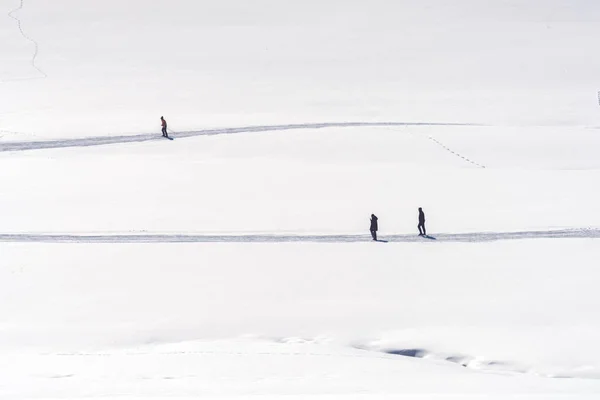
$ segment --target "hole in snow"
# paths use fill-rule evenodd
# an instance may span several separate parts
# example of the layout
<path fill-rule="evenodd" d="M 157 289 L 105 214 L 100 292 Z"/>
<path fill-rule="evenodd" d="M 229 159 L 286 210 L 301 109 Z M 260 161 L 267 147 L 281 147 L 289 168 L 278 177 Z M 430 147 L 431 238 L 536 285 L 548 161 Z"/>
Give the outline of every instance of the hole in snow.
<path fill-rule="evenodd" d="M 384 353 L 395 355 L 410 357 L 418 358 L 422 358 L 426 355 L 426 351 L 422 349 L 392 349 L 388 350 L 384 350 Z"/>

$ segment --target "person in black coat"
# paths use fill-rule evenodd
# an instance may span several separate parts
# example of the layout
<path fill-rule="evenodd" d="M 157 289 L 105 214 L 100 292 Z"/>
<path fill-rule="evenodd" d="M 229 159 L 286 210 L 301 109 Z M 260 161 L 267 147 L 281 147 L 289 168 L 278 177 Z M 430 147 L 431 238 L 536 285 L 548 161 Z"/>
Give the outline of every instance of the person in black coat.
<path fill-rule="evenodd" d="M 378 222 L 378 218 L 373 214 L 371 215 L 370 224 L 370 230 L 372 237 L 374 241 L 377 241 Z"/>
<path fill-rule="evenodd" d="M 167 123 L 163 116 L 161 116 L 161 122 L 162 132 L 162 136 L 168 138 L 167 127 Z"/>
<path fill-rule="evenodd" d="M 418 226 L 419 232 L 419 236 L 427 236 L 425 226 L 425 216 L 423 211 L 422 208 L 419 208 L 419 216 L 418 218 L 419 222 Z"/>

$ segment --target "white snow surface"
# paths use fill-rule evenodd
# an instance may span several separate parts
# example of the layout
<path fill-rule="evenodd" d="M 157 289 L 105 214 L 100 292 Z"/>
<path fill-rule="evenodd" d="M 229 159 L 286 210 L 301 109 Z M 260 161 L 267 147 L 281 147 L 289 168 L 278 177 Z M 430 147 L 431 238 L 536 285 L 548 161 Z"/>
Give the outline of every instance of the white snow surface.
<path fill-rule="evenodd" d="M 588 0 L 326 1 L 59 0 L 0 0 L 0 173 L 0 399 L 282 398 L 347 399 L 597 399 L 600 395 L 600 297 L 598 293 L 600 248 L 600 111 L 597 94 L 600 89 L 600 2 Z M 367 231 L 371 212 L 379 216 L 381 243 L 372 242 Z M 429 238 L 417 238 L 417 207 L 425 209 Z M 173 141 L 160 138 L 160 115 L 168 120 Z"/>

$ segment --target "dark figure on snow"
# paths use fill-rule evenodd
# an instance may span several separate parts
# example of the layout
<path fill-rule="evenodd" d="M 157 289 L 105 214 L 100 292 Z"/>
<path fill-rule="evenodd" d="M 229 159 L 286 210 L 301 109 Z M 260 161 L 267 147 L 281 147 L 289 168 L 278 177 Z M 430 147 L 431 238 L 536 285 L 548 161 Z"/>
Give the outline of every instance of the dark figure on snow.
<path fill-rule="evenodd" d="M 371 215 L 370 224 L 370 230 L 372 237 L 374 241 L 377 241 L 378 222 L 378 218 L 373 214 Z"/>
<path fill-rule="evenodd" d="M 167 127 L 167 123 L 165 119 L 161 115 L 162 134 L 163 137 L 167 137 L 168 139 Z"/>
<path fill-rule="evenodd" d="M 423 211 L 422 208 L 419 208 L 419 218 L 418 216 L 419 222 L 418 226 L 419 232 L 419 236 L 427 236 L 426 232 L 425 223 L 425 216 Z"/>

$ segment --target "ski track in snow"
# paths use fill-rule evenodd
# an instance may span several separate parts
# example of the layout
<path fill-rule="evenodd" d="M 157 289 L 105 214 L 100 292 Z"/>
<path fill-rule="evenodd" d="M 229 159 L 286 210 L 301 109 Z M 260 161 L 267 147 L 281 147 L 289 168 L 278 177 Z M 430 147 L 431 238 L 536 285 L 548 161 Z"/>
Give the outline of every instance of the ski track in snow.
<path fill-rule="evenodd" d="M 192 234 L 180 233 L 162 234 L 140 233 L 124 234 L 120 233 L 90 234 L 65 234 L 54 233 L 50 234 L 30 233 L 1 233 L 0 242 L 40 243 L 291 243 L 302 242 L 325 243 L 347 243 L 368 242 L 372 241 L 370 235 L 305 235 L 283 234 Z M 451 234 L 447 233 L 423 238 L 416 235 L 402 234 L 385 235 L 380 238 L 380 242 L 414 243 L 419 242 L 429 243 L 442 242 L 457 242 L 470 243 L 532 239 L 600 239 L 600 229 L 587 228 L 579 229 L 536 231 L 463 233 Z"/>
<path fill-rule="evenodd" d="M 0 83 L 22 81 L 40 79 L 47 78 L 47 74 L 43 70 L 37 66 L 36 60 L 38 55 L 39 49 L 38 42 L 29 36 L 24 32 L 20 18 L 14 15 L 24 8 L 24 0 L 20 0 L 19 6 L 8 13 L 9 17 L 16 21 L 19 31 L 23 38 L 30 42 L 34 45 L 34 52 L 30 61 L 31 66 L 37 71 L 39 72 L 40 76 L 33 77 L 13 78 L 15 79 L 0 80 Z"/>
<path fill-rule="evenodd" d="M 309 129 L 360 127 L 420 126 L 484 126 L 477 124 L 466 123 L 404 122 L 325 122 L 323 123 L 289 124 L 281 125 L 266 125 L 210 129 L 180 132 L 170 132 L 174 139 L 191 137 L 246 133 Z M 144 134 L 110 136 L 101 136 L 82 138 L 62 139 L 42 141 L 10 142 L 0 143 L 0 152 L 36 150 L 75 147 L 83 147 L 164 140 L 158 133 L 148 133 Z"/>

